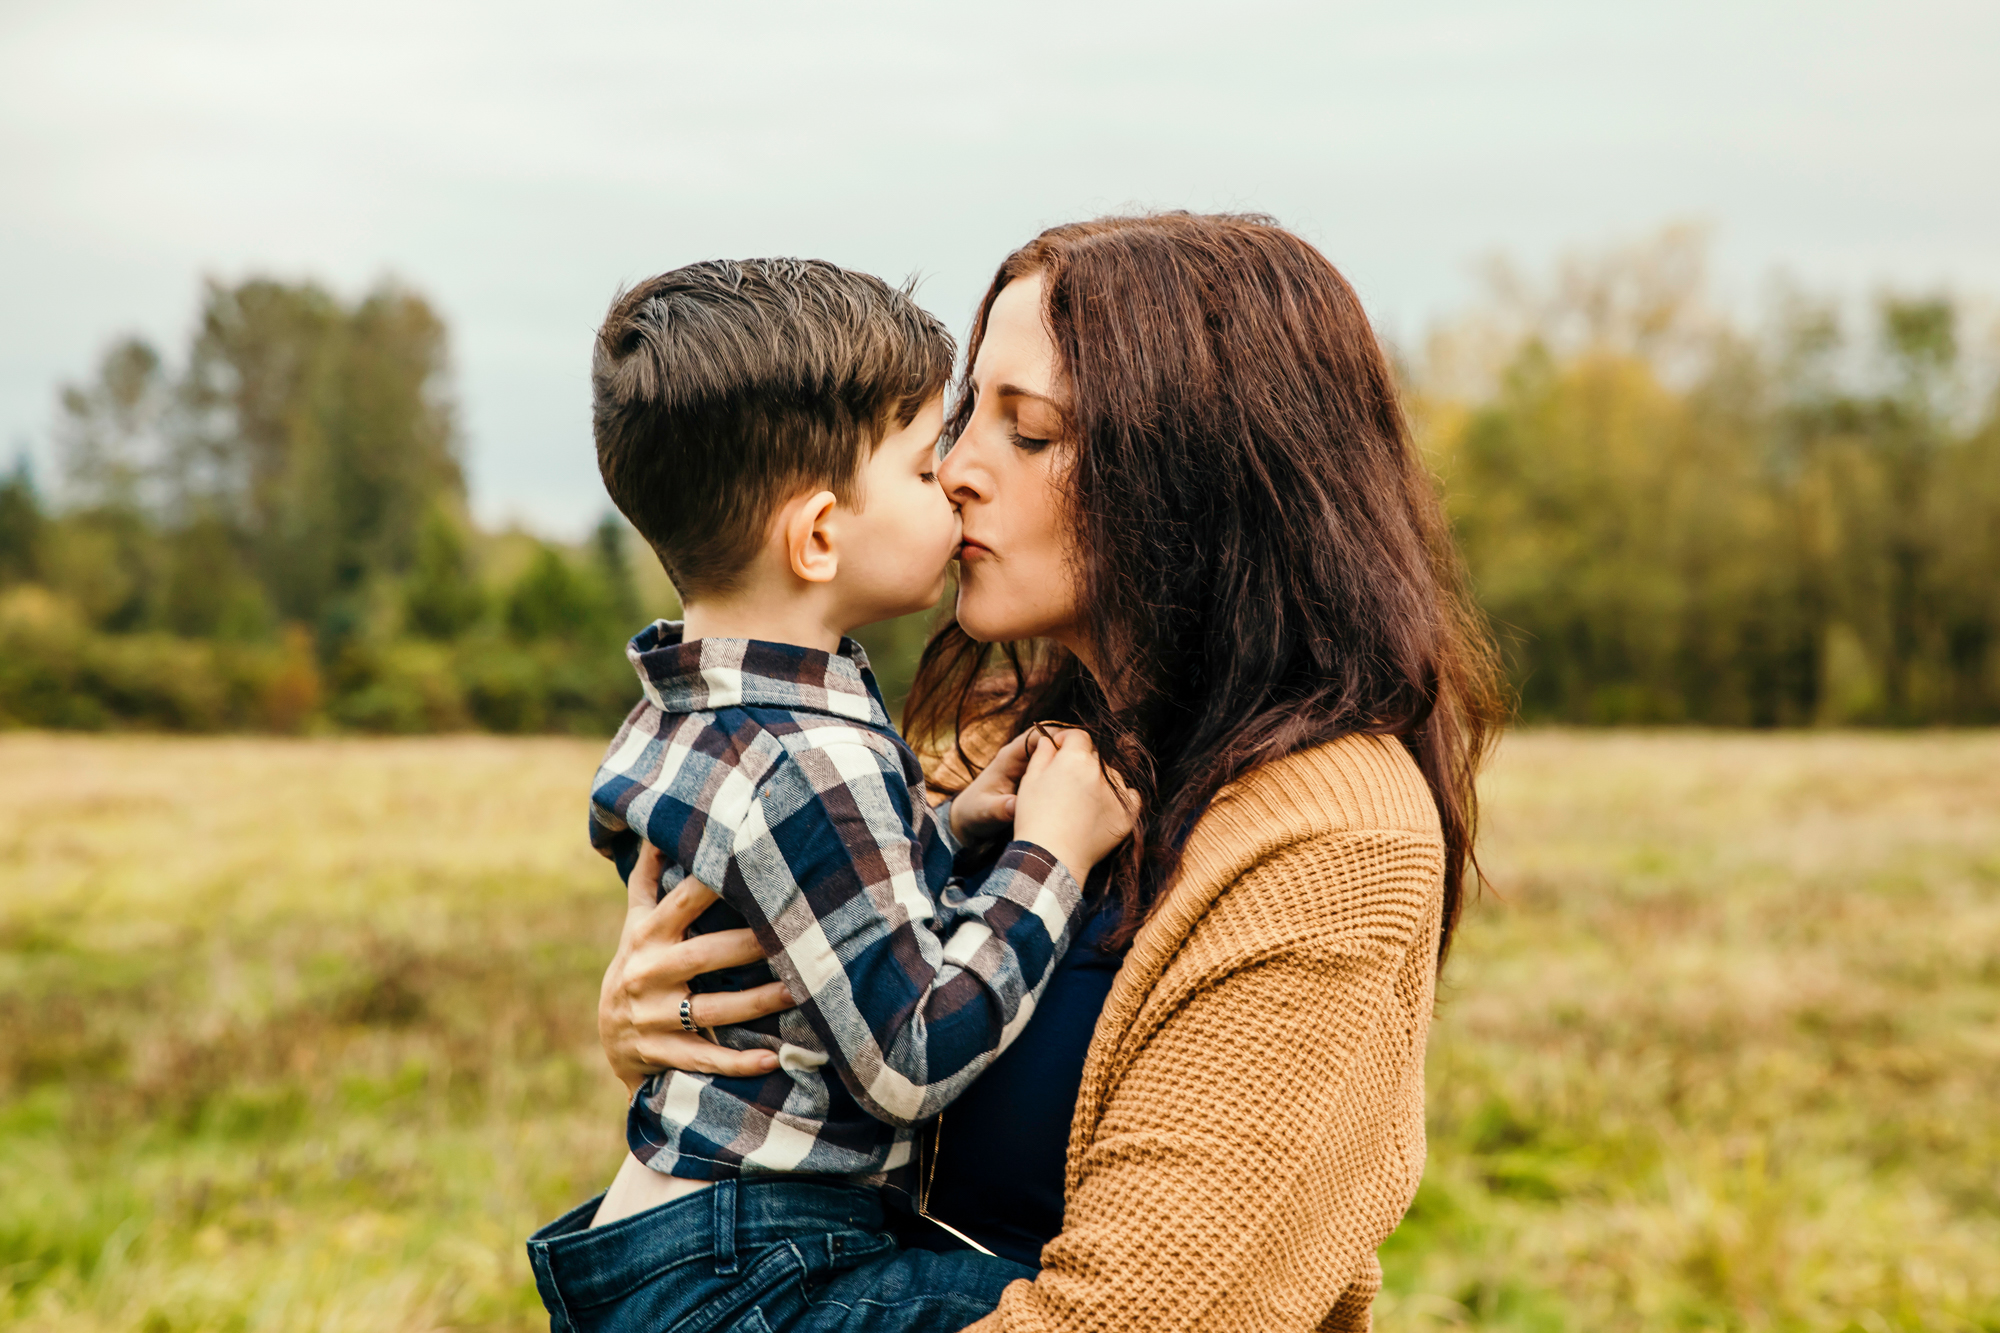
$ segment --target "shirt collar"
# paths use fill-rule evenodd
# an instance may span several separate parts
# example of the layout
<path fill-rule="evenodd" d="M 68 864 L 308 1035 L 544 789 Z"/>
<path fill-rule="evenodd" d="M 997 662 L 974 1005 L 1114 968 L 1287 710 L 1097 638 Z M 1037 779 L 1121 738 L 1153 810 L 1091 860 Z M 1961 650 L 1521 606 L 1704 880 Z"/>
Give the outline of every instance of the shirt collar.
<path fill-rule="evenodd" d="M 834 654 L 787 644 L 737 638 L 707 638 L 683 642 L 683 622 L 659 620 L 641 631 L 628 644 L 627 653 L 650 703 L 668 713 L 693 713 L 742 706 L 814 711 L 851 719 L 888 730 L 892 725 L 861 644 L 845 636 Z"/>

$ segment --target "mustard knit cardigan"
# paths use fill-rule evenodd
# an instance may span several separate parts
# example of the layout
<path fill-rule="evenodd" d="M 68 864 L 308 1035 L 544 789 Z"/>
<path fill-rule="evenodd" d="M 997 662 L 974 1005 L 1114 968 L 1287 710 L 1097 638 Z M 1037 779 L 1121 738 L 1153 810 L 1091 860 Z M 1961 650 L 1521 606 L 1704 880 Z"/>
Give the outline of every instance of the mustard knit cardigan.
<path fill-rule="evenodd" d="M 1354 735 L 1271 763 L 1225 789 L 1193 830 L 1176 884 L 1139 934 L 1114 983 L 1088 1052 L 1068 1149 L 1064 1230 L 1044 1248 L 1041 1276 L 1009 1285 L 996 1311 L 973 1327 L 982 1333 L 1123 1330 L 1148 1333 L 1367 1329 L 1381 1273 L 1374 1252 L 1406 1211 L 1425 1158 L 1423 1062 L 1433 1000 L 1442 899 L 1443 848 L 1437 812 L 1421 773 L 1397 740 Z"/>

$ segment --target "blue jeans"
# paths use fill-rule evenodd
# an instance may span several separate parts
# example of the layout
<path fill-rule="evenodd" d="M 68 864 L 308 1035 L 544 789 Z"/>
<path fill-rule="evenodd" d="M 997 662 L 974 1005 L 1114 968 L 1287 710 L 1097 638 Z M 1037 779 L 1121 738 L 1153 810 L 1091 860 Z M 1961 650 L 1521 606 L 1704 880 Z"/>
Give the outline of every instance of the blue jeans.
<path fill-rule="evenodd" d="M 551 1316 L 551 1333 L 938 1333 L 954 1333 L 992 1311 L 1008 1281 L 1035 1277 L 1035 1269 L 971 1251 L 945 1253 L 901 1248 L 887 1230 L 879 1189 L 817 1179 L 778 1178 L 726 1181 L 597 1229 L 589 1227 L 600 1200 L 593 1199 L 534 1234 L 526 1244 L 538 1287 Z"/>

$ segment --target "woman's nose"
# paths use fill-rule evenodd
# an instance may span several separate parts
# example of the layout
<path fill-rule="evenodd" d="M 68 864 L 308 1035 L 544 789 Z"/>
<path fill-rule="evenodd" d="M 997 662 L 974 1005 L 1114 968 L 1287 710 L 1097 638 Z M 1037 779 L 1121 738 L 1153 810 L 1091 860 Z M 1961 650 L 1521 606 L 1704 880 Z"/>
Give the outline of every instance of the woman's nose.
<path fill-rule="evenodd" d="M 937 480 L 945 494 L 956 506 L 982 498 L 982 488 L 978 480 L 980 473 L 974 457 L 975 447 L 968 432 L 958 439 L 941 460 L 937 469 Z"/>

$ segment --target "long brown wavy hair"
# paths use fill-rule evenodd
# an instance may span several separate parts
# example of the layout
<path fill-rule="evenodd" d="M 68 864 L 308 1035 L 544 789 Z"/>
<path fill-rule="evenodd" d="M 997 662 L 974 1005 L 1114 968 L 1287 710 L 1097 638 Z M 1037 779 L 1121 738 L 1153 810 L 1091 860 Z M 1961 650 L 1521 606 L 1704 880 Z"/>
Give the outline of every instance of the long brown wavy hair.
<path fill-rule="evenodd" d="M 1137 835 L 1108 874 L 1124 912 L 1114 945 L 1128 942 L 1173 878 L 1187 834 L 1219 789 L 1253 769 L 1300 749 L 1352 733 L 1397 736 L 1420 768 L 1439 809 L 1446 850 L 1441 965 L 1465 900 L 1476 819 L 1475 774 L 1505 712 L 1488 632 L 1470 601 L 1433 481 L 1414 450 L 1389 364 L 1353 289 L 1321 253 L 1265 216 L 1174 213 L 1101 219 L 1051 228 L 1005 259 L 978 310 L 949 429 L 962 430 L 972 412 L 971 373 L 995 297 L 1012 280 L 1042 274 L 1058 367 L 1079 602 L 1096 661 L 1116 665 L 1115 701 L 1068 651 L 1049 643 L 980 644 L 947 619 L 927 643 L 903 720 L 911 740 L 977 771 L 965 738 L 1015 734 L 1040 721 L 1080 724 L 1145 803 Z"/>

